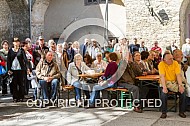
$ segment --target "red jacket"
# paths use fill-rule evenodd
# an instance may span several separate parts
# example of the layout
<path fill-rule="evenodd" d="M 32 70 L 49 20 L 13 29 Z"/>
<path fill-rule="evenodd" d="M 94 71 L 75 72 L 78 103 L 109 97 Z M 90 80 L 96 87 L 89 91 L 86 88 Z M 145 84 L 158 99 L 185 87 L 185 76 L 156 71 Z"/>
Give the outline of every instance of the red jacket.
<path fill-rule="evenodd" d="M 0 66 L 5 66 L 6 64 L 2 57 L 0 55 Z"/>

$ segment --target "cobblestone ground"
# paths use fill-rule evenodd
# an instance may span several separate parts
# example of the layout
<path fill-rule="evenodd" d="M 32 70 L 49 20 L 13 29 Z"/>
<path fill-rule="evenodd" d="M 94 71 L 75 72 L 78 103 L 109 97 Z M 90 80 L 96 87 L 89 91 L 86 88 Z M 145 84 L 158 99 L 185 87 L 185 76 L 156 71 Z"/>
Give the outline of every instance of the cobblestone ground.
<path fill-rule="evenodd" d="M 99 108 L 89 109 L 74 107 L 58 107 L 60 108 L 48 106 L 44 108 L 31 107 L 27 107 L 26 102 L 12 103 L 12 100 L 10 95 L 8 96 L 1 96 L 0 99 L 0 125 L 3 126 L 18 126 L 22 125 L 33 126 L 39 125 L 40 126 L 50 125 L 71 126 L 81 126 L 85 125 L 96 126 L 100 125 L 107 126 L 127 126 L 125 125 L 132 126 L 175 126 L 189 126 L 190 124 L 190 114 L 189 112 L 185 113 L 187 114 L 187 118 L 183 119 L 178 116 L 178 113 L 170 112 L 168 114 L 168 118 L 166 119 L 160 119 L 159 117 L 161 113 L 157 111 L 159 109 L 151 109 L 151 111 L 146 109 L 147 110 L 142 113 L 136 113 L 132 111 L 124 109 L 118 107 L 108 108 Z M 66 92 L 64 95 L 66 96 Z"/>

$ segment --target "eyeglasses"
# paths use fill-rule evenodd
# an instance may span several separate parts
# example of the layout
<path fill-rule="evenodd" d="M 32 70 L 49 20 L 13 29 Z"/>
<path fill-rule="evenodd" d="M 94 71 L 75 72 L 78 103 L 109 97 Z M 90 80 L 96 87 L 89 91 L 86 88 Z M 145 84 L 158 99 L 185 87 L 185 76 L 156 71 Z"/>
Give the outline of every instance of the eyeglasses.
<path fill-rule="evenodd" d="M 137 56 L 142 56 L 140 55 L 134 55 Z"/>
<path fill-rule="evenodd" d="M 81 59 L 75 59 L 78 60 L 83 60 Z"/>

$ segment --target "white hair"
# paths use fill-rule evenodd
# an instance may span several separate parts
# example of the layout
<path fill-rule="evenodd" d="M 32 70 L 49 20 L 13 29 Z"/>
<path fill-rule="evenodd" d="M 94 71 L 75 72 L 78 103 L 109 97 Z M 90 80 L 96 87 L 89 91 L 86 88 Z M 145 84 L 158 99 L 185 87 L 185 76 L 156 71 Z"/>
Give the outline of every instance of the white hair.
<path fill-rule="evenodd" d="M 76 61 L 76 58 L 80 58 L 83 59 L 82 55 L 79 53 L 74 56 L 74 61 Z"/>
<path fill-rule="evenodd" d="M 55 43 L 53 39 L 51 39 L 48 41 L 48 45 L 49 47 L 54 43 Z"/>

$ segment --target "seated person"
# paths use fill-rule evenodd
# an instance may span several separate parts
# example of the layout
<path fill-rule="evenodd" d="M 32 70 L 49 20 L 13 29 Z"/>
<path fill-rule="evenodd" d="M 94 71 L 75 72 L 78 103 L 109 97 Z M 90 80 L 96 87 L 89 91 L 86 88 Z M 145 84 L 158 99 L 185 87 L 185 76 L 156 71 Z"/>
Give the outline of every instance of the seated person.
<path fill-rule="evenodd" d="M 158 63 L 156 66 L 155 59 L 155 55 L 156 55 L 155 51 L 149 51 L 149 55 L 147 60 L 149 67 L 150 71 L 152 71 L 152 74 L 158 74 L 158 68 L 157 70 L 158 66 L 157 67 Z"/>
<path fill-rule="evenodd" d="M 53 53 L 49 51 L 46 55 L 45 60 L 42 61 L 42 60 L 39 62 L 36 68 L 36 75 L 39 80 L 39 84 L 40 84 L 42 91 L 44 100 L 45 99 L 49 99 L 50 97 L 53 101 L 56 97 L 57 91 L 57 86 L 59 83 L 59 79 L 61 75 L 59 71 L 59 69 L 57 63 L 53 62 Z M 47 92 L 48 92 L 47 90 L 47 86 L 50 82 L 51 86 L 52 93 L 49 98 L 48 96 L 49 96 Z"/>
<path fill-rule="evenodd" d="M 116 76 L 111 77 L 113 76 L 111 75 L 114 75 L 116 73 L 118 66 L 116 62 L 118 58 L 116 53 L 112 52 L 114 53 L 110 53 L 109 56 L 109 63 L 105 71 L 105 74 L 104 75 L 100 77 L 99 81 L 99 85 L 95 85 L 93 88 L 92 93 L 90 99 L 90 106 L 88 107 L 93 107 L 91 108 L 95 107 L 95 99 L 99 98 L 100 94 L 100 90 L 102 90 L 106 88 L 114 87 L 116 83 L 116 78 L 117 80 Z M 108 80 L 109 81 L 104 81 L 104 80 Z"/>
<path fill-rule="evenodd" d="M 154 61 L 153 59 L 153 63 L 154 69 L 155 67 L 158 71 L 158 64 L 161 62 L 162 58 L 160 57 L 160 53 L 157 51 L 153 51 L 155 52 Z M 151 52 L 151 51 L 150 50 L 150 52 Z"/>
<path fill-rule="evenodd" d="M 157 70 L 156 69 L 152 67 L 154 69 L 150 69 L 148 61 L 149 54 L 150 53 L 146 51 L 142 51 L 141 54 L 141 63 L 143 64 L 144 68 L 148 75 L 155 74 L 157 73 Z"/>
<path fill-rule="evenodd" d="M 83 61 L 82 63 L 82 58 L 81 54 L 76 54 L 74 57 L 74 62 L 70 63 L 68 68 L 67 77 L 68 84 L 73 85 L 75 88 L 76 99 L 78 107 L 81 107 L 82 103 L 81 100 L 81 88 L 83 89 L 86 96 L 86 99 L 89 99 L 90 97 L 88 89 L 88 85 L 84 84 L 83 85 L 82 78 L 78 77 L 78 75 L 85 71 L 90 70 L 90 69 Z"/>
<path fill-rule="evenodd" d="M 91 57 L 88 53 L 84 55 L 84 61 L 87 66 L 90 67 L 92 66 L 92 58 Z"/>
<path fill-rule="evenodd" d="M 119 77 L 118 84 L 117 86 L 120 87 L 125 88 L 129 90 L 129 92 L 132 92 L 133 94 L 133 99 L 139 99 L 138 100 L 139 100 L 141 95 L 141 98 L 143 98 L 143 94 L 142 96 L 143 91 L 141 89 L 141 94 L 140 94 L 140 90 L 136 83 L 135 77 L 137 76 L 141 76 L 143 73 L 140 68 L 139 70 L 137 66 L 136 68 L 133 61 L 132 62 L 132 57 L 130 54 L 129 57 L 126 57 L 126 60 L 123 60 L 118 68 L 118 71 L 117 76 Z M 140 113 L 142 112 L 142 103 L 138 102 L 137 101 L 137 100 L 136 100 L 135 104 L 140 104 L 140 106 L 138 107 L 134 107 L 134 111 Z"/>
<path fill-rule="evenodd" d="M 163 56 L 163 61 L 161 62 L 160 63 L 158 67 L 159 69 L 160 80 L 161 86 L 161 98 L 162 104 L 161 108 L 162 114 L 160 118 L 166 118 L 167 116 L 167 95 L 169 90 L 175 92 L 179 95 L 179 116 L 183 118 L 186 118 L 186 115 L 184 114 L 185 110 L 185 106 L 186 102 L 185 97 L 186 97 L 185 93 L 184 89 L 185 90 L 183 83 L 182 85 L 182 80 L 180 66 L 177 61 L 175 61 L 173 60 L 173 56 L 169 53 L 165 53 Z"/>
<path fill-rule="evenodd" d="M 148 74 L 147 71 L 141 61 L 141 56 L 140 52 L 137 51 L 133 53 L 133 68 L 137 69 L 136 70 L 136 71 L 134 71 L 135 73 L 138 69 L 138 71 L 141 71 L 141 74 L 139 75 L 140 74 L 136 74 L 137 76 L 147 75 Z M 148 93 L 149 93 L 149 89 L 148 86 L 144 86 L 142 87 L 141 87 L 140 91 L 142 92 L 141 97 L 142 98 L 146 98 Z"/>
<path fill-rule="evenodd" d="M 141 61 L 141 56 L 140 52 L 137 51 L 132 54 L 135 67 L 139 69 L 143 72 L 143 75 L 147 75 L 147 71 Z"/>
<path fill-rule="evenodd" d="M 109 63 L 109 56 L 110 52 L 109 51 L 105 51 L 104 53 L 104 57 L 103 60 L 107 62 L 105 63 Z"/>
<path fill-rule="evenodd" d="M 102 54 L 100 51 L 98 54 L 97 52 L 96 59 L 92 64 L 91 68 L 94 68 L 101 71 L 104 71 L 106 69 L 107 65 L 106 61 L 102 60 Z M 98 71 L 98 72 L 99 72 L 100 71 Z"/>

